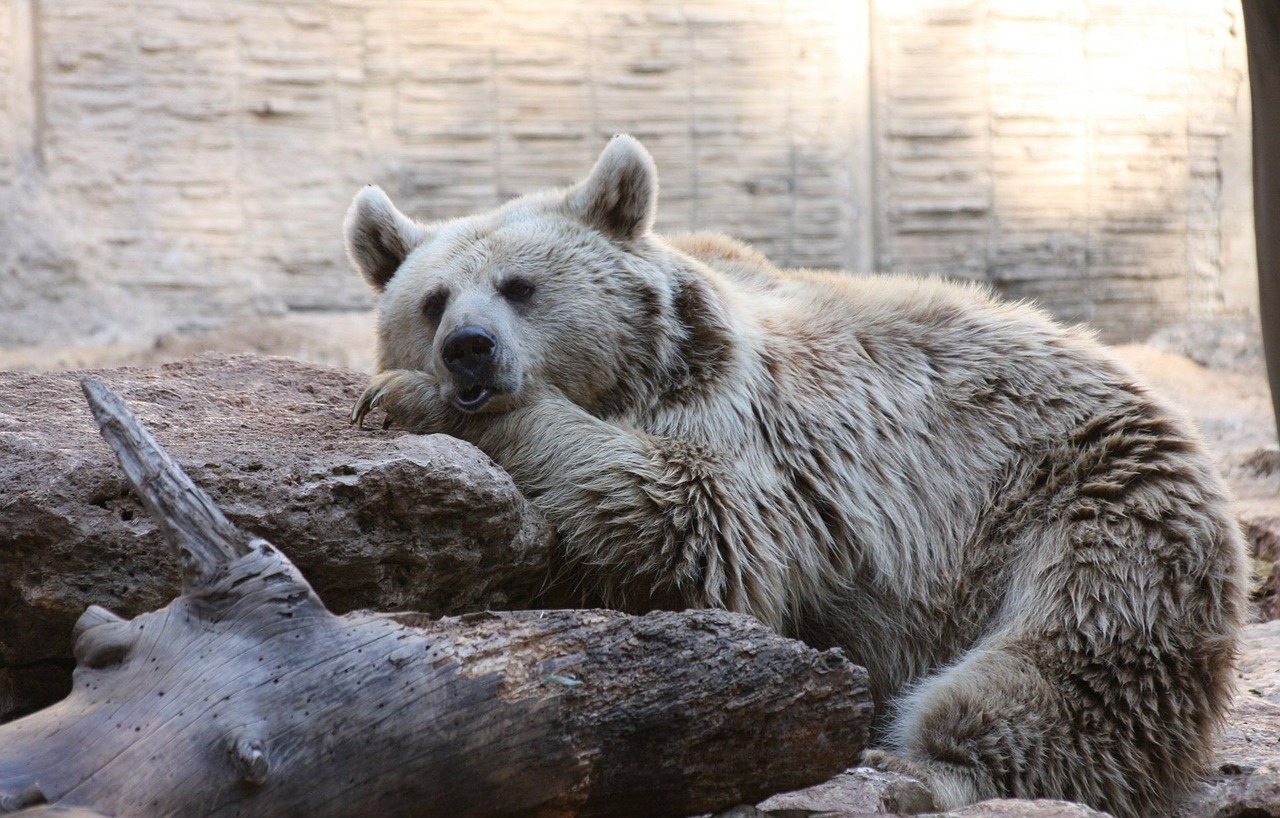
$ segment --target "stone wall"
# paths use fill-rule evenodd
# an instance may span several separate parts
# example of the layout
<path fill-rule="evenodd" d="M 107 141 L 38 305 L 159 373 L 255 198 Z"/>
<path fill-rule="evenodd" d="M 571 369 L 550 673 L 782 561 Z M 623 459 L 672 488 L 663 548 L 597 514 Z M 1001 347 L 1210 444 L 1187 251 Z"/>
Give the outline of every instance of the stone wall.
<path fill-rule="evenodd" d="M 13 82 L 6 99 L 0 188 L 15 191 L 3 206 L 1 292 L 10 319 L 0 322 L 0 344 L 48 342 L 63 333 L 113 341 L 178 325 L 205 326 L 239 313 L 351 308 L 368 304 L 367 292 L 344 260 L 338 228 L 349 199 L 362 183 L 376 182 L 415 216 L 439 218 L 493 206 L 511 195 L 580 178 L 612 132 L 630 131 L 646 141 L 663 170 L 662 228 L 721 227 L 758 242 L 783 263 L 848 267 L 869 256 L 853 163 L 859 114 L 866 110 L 866 81 L 847 77 L 849 24 L 865 45 L 865 22 L 825 1 L 719 0 L 694 4 L 557 2 L 333 0 L 319 2 L 150 0 L 123 5 L 105 0 L 10 0 L 0 48 L 0 76 L 13 76 L 34 61 L 34 83 Z M 76 317 L 72 327 L 48 316 L 62 309 Z"/>
<path fill-rule="evenodd" d="M 1091 322 L 1117 341 L 1144 337 L 1163 323 L 1256 310 L 1256 263 L 1253 257 L 1249 171 L 1247 82 L 1239 3 L 1201 0 L 1084 0 L 1057 2 L 913 0 L 878 4 L 872 40 L 875 47 L 877 132 L 877 262 L 882 270 L 936 270 L 993 284 L 1009 295 L 1040 300 L 1066 319 Z"/>
<path fill-rule="evenodd" d="M 349 197 L 364 183 L 377 182 L 413 215 L 434 219 L 488 207 L 522 191 L 569 182 L 583 174 L 610 133 L 629 130 L 652 149 L 663 176 L 661 229 L 717 228 L 753 241 L 782 265 L 929 271 L 993 282 L 1016 296 L 1039 298 L 1066 318 L 1092 320 L 1114 338 L 1140 335 L 1160 321 L 1248 311 L 1251 274 L 1239 245 L 1248 239 L 1247 140 L 1241 150 L 1242 35 L 1231 0 L 1013 3 L 1006 0 L 788 0 L 701 0 L 694 2 L 510 0 L 137 0 L 0 0 L 0 346 L 145 342 L 168 330 L 193 331 L 267 315 L 364 308 L 369 296 L 342 256 L 339 229 Z"/>

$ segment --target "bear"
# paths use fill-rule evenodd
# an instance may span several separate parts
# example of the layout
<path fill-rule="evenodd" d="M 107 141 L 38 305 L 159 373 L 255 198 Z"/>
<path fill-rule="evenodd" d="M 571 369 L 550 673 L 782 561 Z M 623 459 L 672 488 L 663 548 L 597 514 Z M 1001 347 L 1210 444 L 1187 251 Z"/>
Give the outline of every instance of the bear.
<path fill-rule="evenodd" d="M 868 669 L 879 720 L 863 763 L 920 777 L 943 809 L 993 797 L 1059 798 L 1082 802 L 1119 816 L 1154 816 L 1205 771 L 1232 695 L 1233 662 L 1247 606 L 1243 543 L 1225 491 L 1193 429 L 1082 328 L 1059 325 L 1033 305 L 1003 301 L 982 287 L 930 277 L 779 269 L 746 244 L 709 232 L 665 238 L 653 230 L 659 186 L 654 162 L 640 142 L 621 134 L 609 141 L 585 179 L 574 186 L 518 197 L 490 212 L 429 224 L 408 218 L 375 186 L 357 193 L 343 226 L 350 260 L 378 295 L 377 373 L 354 405 L 353 423 L 380 408 L 387 423 L 419 433 L 448 433 L 475 444 L 506 470 L 559 534 L 559 577 L 585 599 L 626 611 L 715 607 L 753 615 L 780 633 L 822 648 L 834 646 Z"/>

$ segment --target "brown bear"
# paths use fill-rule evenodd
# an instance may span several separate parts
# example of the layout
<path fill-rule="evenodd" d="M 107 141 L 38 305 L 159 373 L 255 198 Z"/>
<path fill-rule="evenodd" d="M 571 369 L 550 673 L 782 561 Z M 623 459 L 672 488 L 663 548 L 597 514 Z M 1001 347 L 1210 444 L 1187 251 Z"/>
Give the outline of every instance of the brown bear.
<path fill-rule="evenodd" d="M 491 212 L 429 225 L 409 220 L 374 186 L 358 193 L 344 225 L 350 257 L 380 296 L 378 373 L 357 403 L 353 421 L 380 407 L 390 422 L 418 432 L 447 432 L 476 444 L 502 466 L 555 526 L 572 579 L 590 597 L 626 611 L 712 606 L 753 614 L 780 632 L 819 646 L 838 646 L 868 670 L 885 719 L 871 763 L 921 776 L 945 808 L 995 796 L 1071 798 L 1123 816 L 1154 816 L 1204 770 L 1231 695 L 1233 657 L 1246 606 L 1242 542 L 1219 480 L 1191 429 L 1081 329 L 1063 328 L 1029 305 L 1002 303 L 981 288 L 928 279 L 780 270 L 746 246 L 713 234 L 666 238 L 653 233 L 658 181 L 652 159 L 637 141 L 622 135 L 609 142 L 587 179 L 571 188 L 522 196 Z"/>

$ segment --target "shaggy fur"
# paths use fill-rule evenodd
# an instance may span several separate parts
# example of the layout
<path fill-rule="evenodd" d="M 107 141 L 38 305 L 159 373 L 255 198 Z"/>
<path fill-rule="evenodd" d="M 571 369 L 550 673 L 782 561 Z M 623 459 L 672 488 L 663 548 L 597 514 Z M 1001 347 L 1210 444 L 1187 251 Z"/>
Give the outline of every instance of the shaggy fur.
<path fill-rule="evenodd" d="M 652 161 L 637 141 L 619 136 L 608 145 L 588 179 L 574 188 L 522 197 L 490 213 L 432 225 L 411 223 L 374 187 L 356 196 L 346 228 L 350 255 L 381 296 L 379 373 L 356 405 L 355 419 L 380 406 L 391 422 L 422 432 L 445 431 L 474 442 L 503 466 L 557 528 L 571 573 L 595 599 L 627 611 L 709 605 L 753 614 L 779 631 L 819 646 L 837 645 L 869 671 L 886 719 L 873 763 L 922 776 L 946 808 L 998 795 L 1072 798 L 1123 816 L 1152 815 L 1204 771 L 1215 732 L 1230 700 L 1233 656 L 1244 611 L 1243 547 L 1219 481 L 1191 430 L 1081 330 L 1062 328 L 1030 306 L 999 302 L 980 289 L 928 279 L 780 271 L 744 245 L 710 234 L 664 239 L 651 231 L 658 187 Z M 444 340 L 463 326 L 480 326 L 496 340 L 486 404 L 464 412 L 457 401 L 480 388 L 441 363 Z"/>

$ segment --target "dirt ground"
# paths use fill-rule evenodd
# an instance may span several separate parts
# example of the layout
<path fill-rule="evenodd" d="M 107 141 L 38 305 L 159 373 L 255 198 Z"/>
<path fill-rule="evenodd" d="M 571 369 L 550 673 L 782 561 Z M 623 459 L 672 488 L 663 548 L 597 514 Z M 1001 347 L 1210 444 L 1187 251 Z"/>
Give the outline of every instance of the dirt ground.
<path fill-rule="evenodd" d="M 1180 325 L 1165 329 L 1145 343 L 1115 347 L 1118 356 L 1147 380 L 1153 388 L 1194 419 L 1232 489 L 1243 519 L 1280 518 L 1280 454 L 1262 357 L 1260 336 L 1254 322 L 1219 320 Z M 374 318 L 372 311 L 333 313 L 308 313 L 256 319 L 202 335 L 163 335 L 149 346 L 0 348 L 0 370 L 47 371 L 64 369 L 126 365 L 153 366 L 206 351 L 247 352 L 287 356 L 369 372 L 373 368 Z"/>
<path fill-rule="evenodd" d="M 154 366 L 211 351 L 234 353 L 249 352 L 298 358 L 302 360 L 369 371 L 373 368 L 375 319 L 373 311 L 299 313 L 278 317 L 263 316 L 247 321 L 229 323 L 221 329 L 201 334 L 163 334 L 150 345 L 0 347 L 0 370 L 45 372 L 57 370 L 122 366 Z"/>

